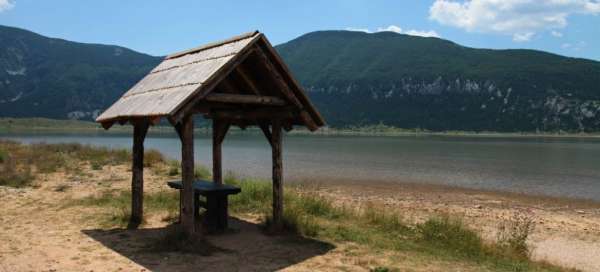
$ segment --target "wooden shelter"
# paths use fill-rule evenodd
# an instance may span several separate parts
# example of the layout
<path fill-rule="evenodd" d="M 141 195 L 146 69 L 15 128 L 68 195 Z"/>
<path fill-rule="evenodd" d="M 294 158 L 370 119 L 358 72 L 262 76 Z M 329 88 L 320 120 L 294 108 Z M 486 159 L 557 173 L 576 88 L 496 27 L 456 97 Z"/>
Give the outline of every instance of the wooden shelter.
<path fill-rule="evenodd" d="M 181 222 L 186 233 L 195 234 L 193 181 L 194 177 L 193 114 L 203 114 L 204 118 L 212 119 L 213 159 L 213 183 L 222 185 L 221 144 L 230 126 L 238 126 L 243 129 L 249 126 L 259 126 L 272 147 L 273 172 L 273 221 L 280 225 L 283 211 L 282 162 L 282 129 L 289 131 L 295 126 L 304 126 L 313 131 L 324 125 L 324 121 L 280 57 L 263 34 L 257 31 L 170 55 L 96 119 L 107 130 L 115 123 L 123 124 L 130 122 L 133 126 L 132 208 L 131 221 L 135 226 L 141 222 L 143 214 L 143 166 L 144 140 L 149 126 L 158 124 L 163 116 L 175 127 L 182 144 L 182 194 Z"/>

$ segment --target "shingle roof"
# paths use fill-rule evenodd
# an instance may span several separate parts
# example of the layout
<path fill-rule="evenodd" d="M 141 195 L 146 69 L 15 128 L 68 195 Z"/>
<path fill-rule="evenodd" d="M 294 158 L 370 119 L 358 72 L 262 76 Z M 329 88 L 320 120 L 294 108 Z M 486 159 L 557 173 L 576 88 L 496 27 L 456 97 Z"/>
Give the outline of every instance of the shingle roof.
<path fill-rule="evenodd" d="M 293 78 L 275 51 L 261 33 L 256 31 L 228 39 L 224 41 L 213 43 L 167 56 L 164 60 L 147 75 L 97 118 L 96 121 L 102 123 L 138 117 L 154 117 L 173 116 L 187 103 L 194 101 L 193 97 L 202 97 L 212 90 L 217 82 L 213 82 L 224 78 L 216 76 L 231 70 L 229 66 L 234 65 L 236 59 L 248 50 L 264 50 L 272 63 L 276 64 L 278 72 L 288 79 L 287 84 L 308 111 L 314 122 L 319 126 L 325 125 L 323 119 L 310 102 L 299 85 Z M 262 41 L 261 46 L 254 46 L 258 41 Z"/>

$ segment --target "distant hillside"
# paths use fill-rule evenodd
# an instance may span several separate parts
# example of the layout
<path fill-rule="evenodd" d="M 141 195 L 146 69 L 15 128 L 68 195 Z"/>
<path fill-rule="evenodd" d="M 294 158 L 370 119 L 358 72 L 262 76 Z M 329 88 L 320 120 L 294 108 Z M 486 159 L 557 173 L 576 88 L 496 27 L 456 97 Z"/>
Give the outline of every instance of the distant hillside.
<path fill-rule="evenodd" d="M 160 62 L 160 58 L 138 53 L 122 47 L 103 45 L 78 43 L 57 39 L 48 38 L 25 30 L 10 27 L 0 26 L 0 116 L 21 117 L 42 117 L 64 119 L 85 119 L 90 120 L 103 110 L 125 91 L 156 65 Z"/>
<path fill-rule="evenodd" d="M 423 128 L 435 130 L 531 131 L 540 130 L 598 131 L 600 127 L 600 62 L 582 59 L 569 58 L 534 50 L 492 50 L 467 48 L 442 39 L 417 37 L 388 32 L 370 34 L 359 32 L 337 31 L 322 31 L 307 34 L 277 47 L 294 73 L 309 91 L 311 96 L 330 124 L 337 126 L 361 125 L 381 123 L 406 128 Z"/>
<path fill-rule="evenodd" d="M 371 34 L 345 31 L 321 31 L 307 34 L 276 47 L 332 127 L 363 126 L 381 124 L 405 128 L 419 128 L 432 130 L 543 131 L 600 131 L 600 62 L 570 58 L 533 50 L 492 50 L 467 48 L 442 39 L 414 37 L 390 32 L 383 32 Z M 0 117 L 37 117 L 91 120 L 159 63 L 161 58 L 138 53 L 124 47 L 78 43 L 44 37 L 25 30 L 0 26 Z"/>

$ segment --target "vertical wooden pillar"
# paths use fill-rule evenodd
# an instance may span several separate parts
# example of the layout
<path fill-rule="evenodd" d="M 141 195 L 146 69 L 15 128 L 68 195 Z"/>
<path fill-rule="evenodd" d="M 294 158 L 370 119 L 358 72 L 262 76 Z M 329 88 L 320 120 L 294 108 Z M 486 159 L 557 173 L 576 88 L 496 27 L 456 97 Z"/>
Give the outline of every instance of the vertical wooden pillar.
<path fill-rule="evenodd" d="M 217 119 L 213 119 L 213 129 L 212 133 L 213 143 L 212 147 L 213 167 L 213 179 L 214 183 L 219 184 L 223 184 L 222 177 L 222 152 L 221 145 L 220 134 L 222 130 L 222 125 L 223 125 L 221 121 Z"/>
<path fill-rule="evenodd" d="M 272 143 L 272 163 L 273 198 L 273 222 L 275 228 L 281 228 L 282 224 L 283 210 L 283 184 L 282 161 L 282 135 L 281 124 L 279 120 L 273 120 L 272 125 L 271 137 Z"/>
<path fill-rule="evenodd" d="M 131 214 L 130 221 L 127 228 L 136 228 L 141 224 L 143 217 L 143 182 L 144 184 L 143 176 L 144 140 L 150 125 L 146 122 L 141 121 L 139 122 L 134 122 L 133 148 L 132 153 L 132 183 Z"/>
<path fill-rule="evenodd" d="M 185 116 L 182 120 L 181 128 L 180 130 L 182 145 L 182 181 L 183 187 L 181 195 L 183 204 L 183 207 L 181 217 L 181 222 L 184 232 L 189 236 L 193 236 L 195 233 L 195 222 L 194 217 L 195 213 L 194 208 L 194 192 L 192 187 L 194 178 L 194 156 L 193 133 L 194 124 L 192 114 Z"/>
<path fill-rule="evenodd" d="M 213 148 L 212 152 L 213 158 L 213 181 L 217 184 L 223 184 L 222 171 L 222 143 L 230 126 L 230 124 L 221 120 L 213 119 L 213 129 L 212 133 L 213 141 Z"/>

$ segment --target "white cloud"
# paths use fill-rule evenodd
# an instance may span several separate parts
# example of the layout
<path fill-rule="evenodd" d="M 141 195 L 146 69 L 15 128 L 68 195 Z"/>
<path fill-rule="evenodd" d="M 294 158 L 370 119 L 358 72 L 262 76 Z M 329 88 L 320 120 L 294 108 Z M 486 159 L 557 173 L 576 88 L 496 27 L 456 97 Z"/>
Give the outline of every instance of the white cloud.
<path fill-rule="evenodd" d="M 357 28 L 349 27 L 344 30 L 351 31 L 362 32 L 369 33 L 373 33 L 367 28 Z"/>
<path fill-rule="evenodd" d="M 426 37 L 433 37 L 440 38 L 440 36 L 437 32 L 433 30 L 425 31 L 411 29 L 411 30 L 404 31 L 401 27 L 394 25 L 390 25 L 386 27 L 378 27 L 375 32 L 367 28 L 351 28 L 353 27 L 346 28 L 346 30 L 351 31 L 356 31 L 368 33 L 385 32 L 393 32 L 415 36 Z"/>
<path fill-rule="evenodd" d="M 394 25 L 390 25 L 390 26 L 383 28 L 381 27 L 377 28 L 377 32 L 381 32 L 388 31 L 399 33 L 403 33 L 401 27 Z"/>
<path fill-rule="evenodd" d="M 429 18 L 442 24 L 463 29 L 470 32 L 497 33 L 513 36 L 513 41 L 529 41 L 538 31 L 546 29 L 553 30 L 566 28 L 569 16 L 575 14 L 600 14 L 600 2 L 596 0 L 463 0 L 435 0 L 429 10 Z"/>
<path fill-rule="evenodd" d="M 10 0 L 0 0 L 0 12 L 1 12 L 12 9 L 15 6 L 14 1 Z"/>
<path fill-rule="evenodd" d="M 526 42 L 531 40 L 531 38 L 536 34 L 532 32 L 527 32 L 525 33 L 515 33 L 513 36 L 513 41 L 518 42 Z"/>
<path fill-rule="evenodd" d="M 414 36 L 429 37 L 434 37 L 439 38 L 440 36 L 436 31 L 432 30 L 426 31 L 413 30 L 409 30 L 404 33 L 406 34 Z"/>
<path fill-rule="evenodd" d="M 562 38 L 563 37 L 563 33 L 558 31 L 553 30 L 552 32 L 551 30 L 551 35 L 558 38 Z"/>

